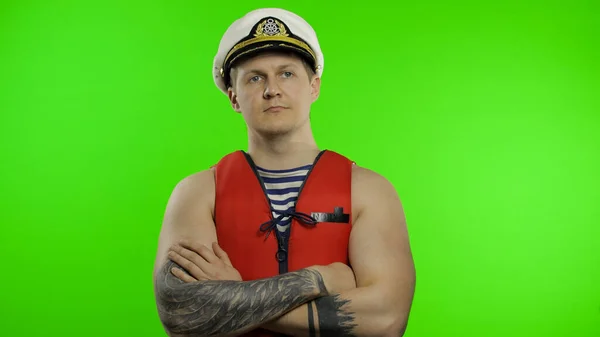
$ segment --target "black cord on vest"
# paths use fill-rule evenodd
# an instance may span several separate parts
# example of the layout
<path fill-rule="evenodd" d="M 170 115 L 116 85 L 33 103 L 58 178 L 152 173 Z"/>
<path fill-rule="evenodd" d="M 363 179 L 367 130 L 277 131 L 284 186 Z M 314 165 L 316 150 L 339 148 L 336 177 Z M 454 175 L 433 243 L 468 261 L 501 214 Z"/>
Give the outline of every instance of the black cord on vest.
<path fill-rule="evenodd" d="M 290 217 L 297 220 L 301 223 L 310 226 L 316 226 L 317 220 L 311 216 L 305 213 L 299 212 L 294 211 L 296 210 L 280 211 L 271 209 L 272 212 L 279 213 L 278 216 L 260 225 L 260 232 L 267 232 L 266 239 L 270 234 L 282 220 L 282 219 L 286 217 Z"/>

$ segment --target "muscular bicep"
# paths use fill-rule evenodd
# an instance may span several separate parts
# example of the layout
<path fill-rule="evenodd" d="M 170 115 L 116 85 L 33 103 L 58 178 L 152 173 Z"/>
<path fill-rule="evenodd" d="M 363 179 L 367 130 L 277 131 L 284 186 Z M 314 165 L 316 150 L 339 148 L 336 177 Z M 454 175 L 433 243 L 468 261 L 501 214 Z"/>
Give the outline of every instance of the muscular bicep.
<path fill-rule="evenodd" d="M 157 253 L 155 263 L 155 274 L 162 267 L 167 260 L 167 253 L 170 247 L 183 239 L 194 242 L 198 242 L 202 243 L 212 250 L 211 244 L 217 240 L 215 226 L 213 218 L 214 194 L 214 176 L 212 170 L 207 170 L 195 174 L 185 178 L 177 184 L 172 193 L 167 204 L 162 226 L 159 236 Z"/>
<path fill-rule="evenodd" d="M 349 250 L 350 262 L 355 274 L 358 287 L 377 287 L 390 296 L 399 300 L 407 300 L 412 297 L 415 274 L 404 212 L 396 191 L 390 183 L 382 177 L 371 172 L 357 172 L 358 177 L 357 181 L 353 186 L 353 193 L 360 193 L 361 210 L 351 232 Z"/>

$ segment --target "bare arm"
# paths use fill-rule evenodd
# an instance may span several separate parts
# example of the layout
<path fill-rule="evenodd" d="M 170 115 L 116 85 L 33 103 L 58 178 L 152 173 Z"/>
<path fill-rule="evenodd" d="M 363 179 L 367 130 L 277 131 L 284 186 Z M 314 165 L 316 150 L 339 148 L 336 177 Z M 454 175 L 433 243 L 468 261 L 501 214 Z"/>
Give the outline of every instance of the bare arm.
<path fill-rule="evenodd" d="M 357 288 L 334 295 L 320 297 L 291 311 L 280 318 L 267 323 L 263 327 L 272 331 L 297 336 L 315 336 L 317 332 L 321 337 L 330 336 L 402 336 L 406 328 L 415 286 L 415 273 L 403 209 L 394 188 L 385 179 L 365 169 L 355 168 L 356 180 L 353 186 L 354 195 L 361 199 L 359 203 L 364 205 L 353 227 L 350 239 L 350 261 L 356 277 Z M 312 320 L 308 319 L 312 312 Z"/>
<path fill-rule="evenodd" d="M 214 202 L 214 179 L 211 171 L 204 171 L 182 180 L 175 188 L 168 203 L 164 221 L 160 236 L 154 275 L 154 283 L 156 302 L 160 319 L 166 331 L 172 336 L 223 336 L 236 335 L 256 328 L 267 321 L 278 317 L 308 301 L 327 294 L 325 281 L 318 267 L 311 268 L 266 279 L 245 282 L 231 281 L 205 281 L 190 283 L 185 283 L 177 278 L 169 271 L 178 265 L 167 259 L 168 248 L 182 240 L 200 242 L 211 248 L 211 242 L 216 241 L 216 233 L 212 214 Z"/>
<path fill-rule="evenodd" d="M 295 308 L 313 299 L 326 294 L 324 283 L 319 272 L 312 269 L 306 269 L 266 279 L 251 281 L 204 281 L 193 283 L 185 283 L 172 275 L 169 270 L 174 264 L 169 261 L 161 271 L 156 280 L 157 303 L 160 317 L 167 331 L 173 336 L 224 336 L 237 335 L 257 328 L 268 320 L 278 317 Z"/>

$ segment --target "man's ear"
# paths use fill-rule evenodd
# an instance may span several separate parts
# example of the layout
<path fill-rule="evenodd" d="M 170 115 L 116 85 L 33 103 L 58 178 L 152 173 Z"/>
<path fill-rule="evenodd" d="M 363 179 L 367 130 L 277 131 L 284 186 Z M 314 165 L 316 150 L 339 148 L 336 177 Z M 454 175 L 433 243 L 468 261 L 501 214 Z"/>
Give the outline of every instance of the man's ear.
<path fill-rule="evenodd" d="M 228 91 L 228 96 L 233 110 L 239 113 L 241 112 L 240 106 L 237 100 L 237 95 L 233 92 L 233 88 L 229 86 Z"/>
<path fill-rule="evenodd" d="M 311 93 L 312 101 L 315 102 L 318 98 L 320 94 L 321 79 L 315 75 L 311 81 Z"/>

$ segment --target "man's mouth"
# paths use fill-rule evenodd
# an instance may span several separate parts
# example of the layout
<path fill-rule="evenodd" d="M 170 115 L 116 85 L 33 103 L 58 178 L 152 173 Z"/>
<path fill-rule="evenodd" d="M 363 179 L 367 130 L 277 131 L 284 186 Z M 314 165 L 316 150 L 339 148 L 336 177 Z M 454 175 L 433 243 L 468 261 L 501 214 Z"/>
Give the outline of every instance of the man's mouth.
<path fill-rule="evenodd" d="M 278 112 L 282 111 L 288 108 L 281 106 L 272 106 L 263 111 L 268 112 Z"/>

